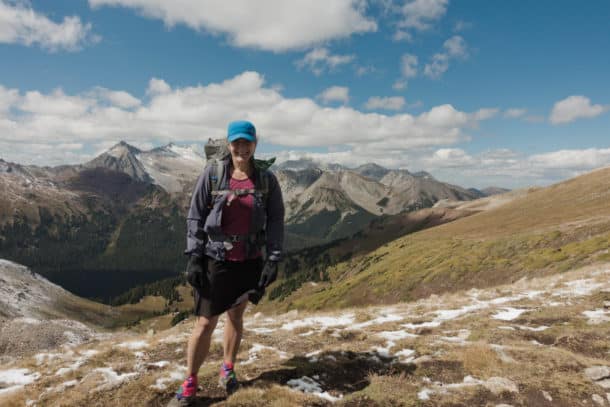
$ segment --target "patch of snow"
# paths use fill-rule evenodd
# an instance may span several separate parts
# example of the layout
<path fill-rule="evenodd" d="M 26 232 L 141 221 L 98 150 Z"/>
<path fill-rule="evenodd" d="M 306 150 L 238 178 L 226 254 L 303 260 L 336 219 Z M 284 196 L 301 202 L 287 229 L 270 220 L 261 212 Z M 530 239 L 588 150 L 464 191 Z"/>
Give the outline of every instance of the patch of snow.
<path fill-rule="evenodd" d="M 315 395 L 323 399 L 327 400 L 331 402 L 335 402 L 341 400 L 342 396 L 336 397 L 331 395 L 327 392 L 322 390 L 321 385 L 313 379 L 307 376 L 300 377 L 302 378 L 288 380 L 287 385 L 296 390 L 306 393 Z"/>
<path fill-rule="evenodd" d="M 590 294 L 594 291 L 598 289 L 604 285 L 597 282 L 593 279 L 581 279 L 579 280 L 575 280 L 564 283 L 565 288 L 558 289 L 553 292 L 552 296 L 565 296 L 569 297 L 580 296 L 585 296 Z"/>
<path fill-rule="evenodd" d="M 378 336 L 388 340 L 389 341 L 394 341 L 406 338 L 415 338 L 419 336 L 414 334 L 413 334 L 403 331 L 384 331 L 382 332 L 376 333 L 376 336 Z"/>
<path fill-rule="evenodd" d="M 261 351 L 266 350 L 272 351 L 278 353 L 279 359 L 288 359 L 289 355 L 285 352 L 279 350 L 275 348 L 256 343 L 250 348 L 249 352 L 249 359 L 239 364 L 243 365 L 250 364 L 257 360 Z"/>
<path fill-rule="evenodd" d="M 116 347 L 125 348 L 132 350 L 136 350 L 145 348 L 149 346 L 149 343 L 145 341 L 141 340 L 137 341 L 132 341 L 120 343 L 116 345 Z"/>
<path fill-rule="evenodd" d="M 394 356 L 399 358 L 400 362 L 405 363 L 409 363 L 413 361 L 414 359 L 413 355 L 415 354 L 415 350 L 409 349 L 404 349 L 400 351 L 399 351 L 394 354 Z"/>
<path fill-rule="evenodd" d="M 118 386 L 119 386 L 126 381 L 130 380 L 139 374 L 136 372 L 119 374 L 109 367 L 104 368 L 97 368 L 92 371 L 95 373 L 100 373 L 103 377 L 105 382 L 94 389 L 94 391 L 100 391 L 109 390 Z"/>
<path fill-rule="evenodd" d="M 352 324 L 354 320 L 354 314 L 345 314 L 335 317 L 312 317 L 306 318 L 302 320 L 298 320 L 282 325 L 281 329 L 286 330 L 293 330 L 296 328 L 307 326 L 333 327 L 338 326 L 344 326 Z"/>
<path fill-rule="evenodd" d="M 6 387 L 0 389 L 0 394 L 4 394 L 12 392 L 20 389 L 26 385 L 33 383 L 41 377 L 40 373 L 36 372 L 32 372 L 31 373 L 29 369 L 25 369 L 16 369 L 0 370 L 0 383 L 3 383 Z"/>
<path fill-rule="evenodd" d="M 433 393 L 432 389 L 424 388 L 422 390 L 418 392 L 418 399 L 424 401 L 426 401 L 430 399 L 430 397 Z"/>
<path fill-rule="evenodd" d="M 525 309 L 519 309 L 510 307 L 506 307 L 503 311 L 499 312 L 492 316 L 492 318 L 500 320 L 509 321 L 513 320 L 517 318 L 523 313 L 529 310 Z"/>
<path fill-rule="evenodd" d="M 79 353 L 87 358 L 90 358 L 100 353 L 99 350 L 93 349 L 89 349 L 85 350 L 79 351 Z"/>
<path fill-rule="evenodd" d="M 490 344 L 490 346 L 497 354 L 502 362 L 509 363 L 514 363 L 515 361 L 514 359 L 507 354 L 506 354 L 504 346 L 496 344 Z"/>
<path fill-rule="evenodd" d="M 58 353 L 39 353 L 34 356 L 34 357 L 38 366 L 44 363 L 55 359 L 61 358 L 65 355 Z"/>
<path fill-rule="evenodd" d="M 86 361 L 90 359 L 92 356 L 97 355 L 100 351 L 93 349 L 88 350 L 84 350 L 80 352 L 81 356 L 73 360 L 72 364 L 66 367 L 61 368 L 56 371 L 55 375 L 62 376 L 68 373 L 75 371 L 83 365 L 84 365 Z"/>
<path fill-rule="evenodd" d="M 517 329 L 511 326 L 499 326 L 498 329 L 514 331 Z"/>
<path fill-rule="evenodd" d="M 160 343 L 166 344 L 170 344 L 183 343 L 187 341 L 189 336 L 188 334 L 183 334 L 181 335 L 171 335 L 164 338 L 158 341 Z"/>
<path fill-rule="evenodd" d="M 543 331 L 550 328 L 548 326 L 540 325 L 542 326 L 532 327 L 520 325 L 517 325 L 517 329 L 518 328 L 522 330 L 527 330 L 537 332 Z"/>
<path fill-rule="evenodd" d="M 171 144 L 167 146 L 169 150 L 175 153 L 179 156 L 187 160 L 195 161 L 198 165 L 204 163 L 204 158 L 191 147 L 184 147 L 178 146 L 174 144 Z"/>
<path fill-rule="evenodd" d="M 404 317 L 396 314 L 387 314 L 362 323 L 352 325 L 352 329 L 361 329 L 372 325 L 376 325 L 388 322 L 392 322 L 399 321 L 404 319 Z"/>
<path fill-rule="evenodd" d="M 43 321 L 34 318 L 24 317 L 22 318 L 17 318 L 16 317 L 15 322 L 20 322 L 33 325 L 38 325 Z"/>
<path fill-rule="evenodd" d="M 433 328 L 438 327 L 441 325 L 441 321 L 438 321 L 434 320 L 436 321 L 425 322 L 413 324 L 413 323 L 402 324 L 401 326 L 405 328 L 409 329 L 428 328 Z"/>
<path fill-rule="evenodd" d="M 606 322 L 610 322 L 610 310 L 606 310 L 602 308 L 594 310 L 581 312 L 588 318 L 588 324 L 595 325 L 600 324 Z"/>
<path fill-rule="evenodd" d="M 155 384 L 154 384 L 149 387 L 158 390 L 165 391 L 167 388 L 167 384 L 176 382 L 181 380 L 185 378 L 187 368 L 182 366 L 169 372 L 169 375 L 160 377 L 156 380 Z"/>
<path fill-rule="evenodd" d="M 604 406 L 606 405 L 605 401 L 602 397 L 597 394 L 593 394 L 592 397 L 593 403 L 594 401 L 597 405 Z"/>
<path fill-rule="evenodd" d="M 249 328 L 249 331 L 253 332 L 257 334 L 268 334 L 272 333 L 276 331 L 276 329 L 270 328 L 261 327 L 259 328 Z"/>
<path fill-rule="evenodd" d="M 543 390 L 542 393 L 543 396 L 547 401 L 552 402 L 553 400 L 552 396 L 546 391 Z"/>
<path fill-rule="evenodd" d="M 392 356 L 390 350 L 396 345 L 395 341 L 409 337 L 413 338 L 419 336 L 403 331 L 385 331 L 383 332 L 376 333 L 376 337 L 377 336 L 387 339 L 386 347 L 382 347 L 378 346 L 372 348 L 372 351 L 375 352 L 381 356 L 388 358 Z"/>

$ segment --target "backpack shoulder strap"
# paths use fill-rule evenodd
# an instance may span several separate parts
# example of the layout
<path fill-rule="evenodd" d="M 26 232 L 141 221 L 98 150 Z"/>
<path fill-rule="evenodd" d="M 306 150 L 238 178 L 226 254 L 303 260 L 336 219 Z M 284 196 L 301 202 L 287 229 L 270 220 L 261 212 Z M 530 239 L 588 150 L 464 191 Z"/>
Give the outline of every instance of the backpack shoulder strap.
<path fill-rule="evenodd" d="M 223 164 L 216 159 L 212 159 L 207 163 L 210 167 L 209 177 L 210 179 L 210 206 L 212 206 L 215 195 L 217 195 L 220 190 L 220 184 L 221 184 L 225 169 Z"/>
<path fill-rule="evenodd" d="M 260 191 L 262 193 L 263 197 L 263 203 L 265 206 L 265 209 L 267 205 L 267 201 L 269 193 L 269 177 L 266 170 L 262 169 L 258 169 L 257 179 L 258 178 L 259 179 Z"/>

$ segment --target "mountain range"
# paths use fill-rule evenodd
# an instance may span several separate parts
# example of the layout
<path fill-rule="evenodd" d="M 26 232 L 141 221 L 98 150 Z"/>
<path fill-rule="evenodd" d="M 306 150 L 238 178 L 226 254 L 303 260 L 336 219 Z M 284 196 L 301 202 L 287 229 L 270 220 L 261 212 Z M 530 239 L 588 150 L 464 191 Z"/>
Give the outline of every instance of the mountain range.
<path fill-rule="evenodd" d="M 102 299 L 117 295 L 136 284 L 176 275 L 186 265 L 183 257 L 185 216 L 193 187 L 206 162 L 206 158 L 190 147 L 182 147 L 172 144 L 144 151 L 124 142 L 120 142 L 85 164 L 44 167 L 17 164 L 0 160 L 0 189 L 5 192 L 0 196 L 0 256 L 26 265 L 64 287 L 81 295 Z M 354 235 L 376 218 L 430 207 L 440 200 L 469 200 L 481 197 L 483 193 L 438 181 L 425 172 L 411 173 L 406 170 L 390 170 L 371 163 L 351 170 L 338 165 L 321 166 L 309 160 L 287 161 L 273 169 L 282 188 L 286 209 L 287 250 L 292 251 L 327 243 Z"/>
<path fill-rule="evenodd" d="M 215 385 L 222 356 L 220 336 L 215 336 L 209 357 L 198 375 L 206 393 L 197 402 L 203 405 L 352 405 L 578 406 L 605 405 L 610 383 L 608 360 L 610 328 L 610 205 L 610 168 L 604 168 L 548 187 L 526 189 L 470 201 L 439 200 L 433 208 L 380 216 L 352 236 L 288 255 L 270 295 L 247 313 L 247 331 L 237 358 L 245 385 L 229 398 Z M 24 266 L 0 259 L 0 405 L 166 405 L 185 374 L 184 357 L 193 319 L 180 324 L 180 313 L 167 313 L 141 321 L 128 330 L 103 331 L 96 326 L 110 318 L 120 319 L 126 308 L 108 307 L 75 297 Z M 153 294 L 128 307 L 149 312 L 168 308 L 168 302 Z M 177 287 L 181 297 L 170 307 L 175 311 L 191 309 L 192 299 L 185 287 Z M 304 282 L 286 272 L 293 264 L 300 270 L 316 270 Z M 141 180 L 133 185 L 151 185 Z M 154 186 L 149 193 L 160 194 Z"/>

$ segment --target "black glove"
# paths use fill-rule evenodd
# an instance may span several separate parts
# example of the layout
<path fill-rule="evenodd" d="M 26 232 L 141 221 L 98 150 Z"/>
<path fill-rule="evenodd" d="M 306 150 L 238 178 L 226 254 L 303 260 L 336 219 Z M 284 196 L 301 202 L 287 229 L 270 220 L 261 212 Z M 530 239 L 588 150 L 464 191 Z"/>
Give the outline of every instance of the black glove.
<path fill-rule="evenodd" d="M 187 266 L 186 273 L 186 278 L 188 283 L 193 287 L 201 291 L 207 284 L 207 259 L 205 256 L 201 257 L 192 255 L 189 259 Z"/>
<path fill-rule="evenodd" d="M 278 265 L 277 261 L 267 260 L 264 265 L 259 282 L 258 287 L 263 288 L 267 287 L 276 280 L 278 271 Z"/>
<path fill-rule="evenodd" d="M 248 297 L 249 301 L 256 305 L 257 304 L 258 304 L 264 295 L 265 293 L 265 288 L 257 288 L 259 289 L 254 289 L 249 291 L 248 293 Z"/>

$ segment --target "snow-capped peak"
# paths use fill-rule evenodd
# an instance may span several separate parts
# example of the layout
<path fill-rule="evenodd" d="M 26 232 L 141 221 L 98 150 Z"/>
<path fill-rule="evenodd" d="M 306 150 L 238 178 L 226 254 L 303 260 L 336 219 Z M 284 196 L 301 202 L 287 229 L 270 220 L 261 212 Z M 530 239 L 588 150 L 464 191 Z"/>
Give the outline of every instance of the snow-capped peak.
<path fill-rule="evenodd" d="M 197 152 L 194 148 L 190 146 L 186 147 L 179 146 L 172 143 L 169 143 L 166 148 L 176 154 L 182 158 L 198 162 L 202 162 L 203 156 Z"/>

